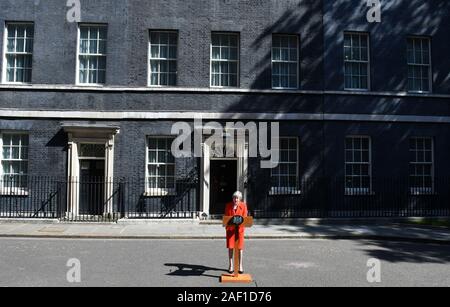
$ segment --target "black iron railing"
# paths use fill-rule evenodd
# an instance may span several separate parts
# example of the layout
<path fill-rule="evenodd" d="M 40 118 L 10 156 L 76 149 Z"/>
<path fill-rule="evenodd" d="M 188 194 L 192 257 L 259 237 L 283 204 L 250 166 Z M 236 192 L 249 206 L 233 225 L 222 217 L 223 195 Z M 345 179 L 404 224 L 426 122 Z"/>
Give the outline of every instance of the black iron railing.
<path fill-rule="evenodd" d="M 5 178 L 0 181 L 0 218 L 51 218 L 74 222 L 114 222 L 121 218 L 136 219 L 147 219 L 194 218 L 201 213 L 200 184 L 194 175 L 186 178 L 166 182 L 158 187 L 148 180 L 133 178 L 117 178 L 105 180 L 104 178 L 73 178 L 27 177 L 19 182 Z M 393 178 L 373 178 L 370 187 L 352 187 L 342 178 L 312 178 L 303 180 L 295 187 L 274 188 L 260 180 L 256 182 L 250 181 L 247 187 L 247 202 L 251 214 L 257 218 L 344 218 L 367 217 L 419 217 L 450 216 L 450 178 L 436 178 L 431 186 L 421 187 L 407 179 Z"/>
<path fill-rule="evenodd" d="M 450 178 L 436 178 L 432 185 L 427 187 L 420 187 L 409 179 L 395 178 L 372 178 L 370 185 L 363 187 L 352 186 L 342 178 L 315 178 L 302 180 L 296 188 L 281 188 L 275 189 L 263 184 L 251 184 L 255 192 L 248 202 L 251 211 L 255 217 L 266 218 L 284 217 L 289 218 L 336 218 L 381 217 L 419 217 L 450 216 Z"/>

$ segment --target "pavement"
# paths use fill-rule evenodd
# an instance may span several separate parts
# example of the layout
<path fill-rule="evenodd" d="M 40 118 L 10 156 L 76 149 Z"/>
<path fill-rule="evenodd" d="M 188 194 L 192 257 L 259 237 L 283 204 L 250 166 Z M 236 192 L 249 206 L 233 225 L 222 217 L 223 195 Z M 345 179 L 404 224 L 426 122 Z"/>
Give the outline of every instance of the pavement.
<path fill-rule="evenodd" d="M 0 238 L 60 238 L 91 239 L 223 239 L 225 235 L 224 229 L 219 221 L 181 220 L 148 221 L 136 220 L 121 220 L 117 223 L 111 224 L 96 224 L 60 223 L 54 220 L 32 220 L 34 221 L 0 219 Z M 246 238 L 251 239 L 368 239 L 406 241 L 429 243 L 450 244 L 450 229 L 442 227 L 417 226 L 403 223 L 395 223 L 388 220 L 379 220 L 375 222 L 368 222 L 313 220 L 257 220 L 254 226 L 246 230 Z"/>
<path fill-rule="evenodd" d="M 273 303 L 288 295 L 297 300 L 299 291 L 273 291 L 264 287 L 373 287 L 450 287 L 450 245 L 370 240 L 302 240 L 289 239 L 271 240 L 251 240 L 247 242 L 244 257 L 244 271 L 253 276 L 253 283 L 239 285 L 221 284 L 218 278 L 228 270 L 228 262 L 224 239 L 218 240 L 120 240 L 0 238 L 0 287 L 131 287 L 175 287 L 168 294 L 164 293 L 168 304 L 177 299 L 179 293 L 237 292 L 236 288 L 263 287 L 249 291 L 272 291 Z M 78 267 L 78 283 L 74 278 Z M 209 289 L 219 287 L 217 291 Z M 205 287 L 200 289 L 190 287 Z M 154 294 L 161 295 L 161 291 Z"/>

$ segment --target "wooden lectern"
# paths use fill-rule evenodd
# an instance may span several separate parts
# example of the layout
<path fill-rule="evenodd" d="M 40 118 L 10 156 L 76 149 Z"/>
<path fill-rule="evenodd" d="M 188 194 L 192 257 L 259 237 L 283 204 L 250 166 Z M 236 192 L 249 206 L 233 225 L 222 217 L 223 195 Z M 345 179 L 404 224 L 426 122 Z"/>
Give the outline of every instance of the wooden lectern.
<path fill-rule="evenodd" d="M 233 222 L 234 216 L 225 216 L 223 219 L 223 227 L 231 226 L 235 226 L 235 233 L 234 256 L 234 274 L 222 274 L 220 281 L 222 283 L 248 283 L 252 282 L 252 276 L 249 274 L 239 274 L 240 261 L 239 252 L 239 227 L 251 227 L 253 224 L 253 217 L 244 217 L 241 225 L 236 226 Z"/>

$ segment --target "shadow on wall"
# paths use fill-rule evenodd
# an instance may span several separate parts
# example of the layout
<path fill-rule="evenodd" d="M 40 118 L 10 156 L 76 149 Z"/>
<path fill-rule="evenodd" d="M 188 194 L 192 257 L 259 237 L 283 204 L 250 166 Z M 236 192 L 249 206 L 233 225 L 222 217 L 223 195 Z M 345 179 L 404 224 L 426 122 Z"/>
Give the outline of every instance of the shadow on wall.
<path fill-rule="evenodd" d="M 67 148 L 68 144 L 68 136 L 66 132 L 62 129 L 60 129 L 49 141 L 46 145 L 46 147 L 61 147 L 64 152 Z"/>

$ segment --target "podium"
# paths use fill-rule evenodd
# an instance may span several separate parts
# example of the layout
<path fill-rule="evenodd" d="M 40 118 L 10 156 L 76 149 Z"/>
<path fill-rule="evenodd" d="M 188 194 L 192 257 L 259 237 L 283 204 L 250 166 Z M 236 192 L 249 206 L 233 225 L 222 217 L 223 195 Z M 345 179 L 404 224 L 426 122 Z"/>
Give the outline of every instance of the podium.
<path fill-rule="evenodd" d="M 253 282 L 251 274 L 239 274 L 240 261 L 239 252 L 239 227 L 245 227 L 247 228 L 253 226 L 253 217 L 229 216 L 225 216 L 223 219 L 223 226 L 226 227 L 230 226 L 234 226 L 235 230 L 234 258 L 234 274 L 223 274 L 220 279 L 220 283 L 249 283 Z M 236 220 L 240 222 L 236 225 Z"/>

